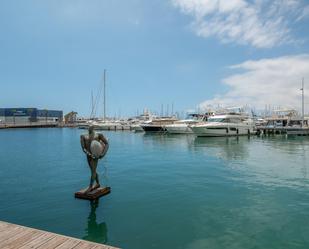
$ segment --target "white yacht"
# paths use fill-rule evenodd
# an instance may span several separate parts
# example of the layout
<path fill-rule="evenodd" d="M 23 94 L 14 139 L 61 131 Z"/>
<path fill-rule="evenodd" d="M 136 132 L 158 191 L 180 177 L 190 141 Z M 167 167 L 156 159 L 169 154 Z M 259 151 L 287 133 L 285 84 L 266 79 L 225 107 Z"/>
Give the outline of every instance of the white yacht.
<path fill-rule="evenodd" d="M 141 125 L 141 126 L 146 133 L 162 133 L 166 132 L 166 130 L 165 126 L 171 124 L 172 124 L 177 121 L 177 119 L 173 117 L 160 117 L 158 118 L 153 119 L 150 121 L 148 121 L 142 124 Z"/>
<path fill-rule="evenodd" d="M 173 124 L 165 125 L 165 128 L 168 133 L 173 134 L 192 134 L 193 132 L 190 127 L 190 125 L 196 124 L 200 121 L 192 119 L 191 119 L 184 119 L 186 120 L 181 120 L 177 121 Z"/>
<path fill-rule="evenodd" d="M 193 132 L 191 128 L 191 125 L 199 124 L 198 123 L 207 121 L 208 117 L 212 116 L 213 114 L 213 112 L 207 112 L 203 114 L 193 113 L 192 113 L 188 115 L 187 119 L 181 120 L 174 122 L 174 124 L 165 125 L 165 128 L 168 133 L 173 134 L 193 134 Z"/>
<path fill-rule="evenodd" d="M 191 125 L 191 128 L 196 136 L 233 136 L 253 134 L 254 132 L 254 124 L 251 118 L 250 118 L 244 114 L 240 113 L 230 113 L 226 114 L 217 114 L 211 117 L 209 117 L 207 122 L 201 123 L 195 125 Z"/>
<path fill-rule="evenodd" d="M 144 131 L 142 127 L 141 128 L 141 124 L 133 124 L 130 126 L 132 131 L 137 132 L 143 132 Z"/>
<path fill-rule="evenodd" d="M 151 120 L 156 118 L 156 116 L 152 114 L 146 109 L 145 109 L 142 115 L 137 116 L 131 119 L 130 120 L 130 129 L 135 132 L 144 132 L 144 130 L 141 125 L 149 123 L 151 123 Z"/>
<path fill-rule="evenodd" d="M 121 124 L 119 122 L 111 121 L 99 121 L 94 124 L 94 128 L 97 130 L 120 130 Z"/>

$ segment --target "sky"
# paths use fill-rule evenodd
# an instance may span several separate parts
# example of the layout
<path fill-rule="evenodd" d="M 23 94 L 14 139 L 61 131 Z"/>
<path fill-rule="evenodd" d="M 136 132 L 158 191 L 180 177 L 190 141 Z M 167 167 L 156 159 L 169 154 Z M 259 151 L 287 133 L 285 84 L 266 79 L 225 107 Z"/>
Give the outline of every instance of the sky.
<path fill-rule="evenodd" d="M 106 107 L 108 116 L 131 116 L 142 112 L 144 108 L 160 114 L 163 105 L 163 113 L 180 112 L 196 109 L 205 110 L 214 106 L 240 106 L 247 105 L 256 109 L 265 109 L 265 105 L 275 108 L 301 108 L 301 83 L 303 77 L 305 84 L 305 108 L 309 114 L 309 0 L 128 0 L 124 1 L 116 0 L 0 0 L 0 107 L 32 107 L 63 110 L 65 113 L 73 110 L 78 112 L 80 116 L 89 116 L 91 111 L 91 95 L 96 96 L 102 87 L 104 69 L 107 69 L 106 86 Z M 103 101 L 101 97 L 97 106 L 97 116 L 103 116 Z"/>

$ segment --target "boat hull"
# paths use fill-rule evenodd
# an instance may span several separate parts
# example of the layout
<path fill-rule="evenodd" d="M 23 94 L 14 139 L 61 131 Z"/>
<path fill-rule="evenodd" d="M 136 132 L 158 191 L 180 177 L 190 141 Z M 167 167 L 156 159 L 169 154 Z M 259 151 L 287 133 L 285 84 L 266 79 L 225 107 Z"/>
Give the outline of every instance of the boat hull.
<path fill-rule="evenodd" d="M 141 126 L 146 133 L 162 133 L 166 132 L 166 130 L 164 126 L 156 125 L 143 125 Z"/>
<path fill-rule="evenodd" d="M 218 127 L 214 126 L 208 126 L 204 125 L 206 126 L 195 126 L 191 127 L 195 135 L 201 137 L 217 137 L 228 136 L 232 136 L 249 135 L 254 133 L 253 128 L 254 127 L 242 125 L 234 126 L 222 126 Z"/>
<path fill-rule="evenodd" d="M 144 132 L 144 129 L 139 125 L 132 125 L 131 128 L 132 131 L 137 132 Z"/>
<path fill-rule="evenodd" d="M 193 134 L 193 132 L 191 128 L 187 125 L 169 125 L 165 126 L 166 130 L 169 134 Z"/>

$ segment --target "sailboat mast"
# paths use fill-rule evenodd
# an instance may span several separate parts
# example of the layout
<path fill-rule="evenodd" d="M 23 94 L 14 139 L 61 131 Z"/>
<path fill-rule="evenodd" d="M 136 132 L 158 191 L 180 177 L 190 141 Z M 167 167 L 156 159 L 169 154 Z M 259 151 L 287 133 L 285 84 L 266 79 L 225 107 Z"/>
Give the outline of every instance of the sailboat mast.
<path fill-rule="evenodd" d="M 302 78 L 302 90 L 301 88 L 302 92 L 302 126 L 304 126 L 304 78 Z"/>
<path fill-rule="evenodd" d="M 94 109 L 94 104 L 93 91 L 91 91 L 91 112 L 90 119 L 94 118 L 93 117 Z"/>
<path fill-rule="evenodd" d="M 105 122 L 106 118 L 106 69 L 104 69 L 104 74 L 103 78 L 104 82 L 103 90 L 104 104 L 103 102 L 104 108 L 103 119 Z"/>

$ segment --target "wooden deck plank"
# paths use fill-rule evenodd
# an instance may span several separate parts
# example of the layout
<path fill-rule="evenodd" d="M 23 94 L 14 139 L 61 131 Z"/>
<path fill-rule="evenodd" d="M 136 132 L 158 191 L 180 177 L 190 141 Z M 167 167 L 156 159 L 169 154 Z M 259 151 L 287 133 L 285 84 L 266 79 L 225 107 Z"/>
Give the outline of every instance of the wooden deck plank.
<path fill-rule="evenodd" d="M 4 223 L 0 222 L 0 231 L 4 231 L 2 232 L 12 230 L 19 228 L 21 227 L 18 227 L 12 224 L 4 222 L 2 222 Z"/>
<path fill-rule="evenodd" d="M 92 249 L 96 246 L 94 245 L 83 241 L 79 241 L 81 242 L 74 247 L 72 248 L 77 249 Z"/>
<path fill-rule="evenodd" d="M 53 249 L 62 244 L 66 241 L 70 239 L 65 237 L 60 236 L 56 236 L 51 239 L 47 241 L 38 247 L 35 248 L 40 249 Z"/>
<path fill-rule="evenodd" d="M 22 248 L 26 249 L 35 248 L 37 245 L 37 241 L 45 234 L 40 231 L 36 231 L 36 233 L 32 233 L 33 236 L 32 236 L 27 240 L 24 241 L 24 243 L 20 243 L 18 246 L 19 249 Z M 32 241 L 36 242 L 36 243 L 32 243 Z"/>
<path fill-rule="evenodd" d="M 22 226 L 0 221 L 0 249 L 16 249 L 14 248 L 22 249 L 84 249 L 117 249 L 117 248 L 83 240 L 70 237 L 53 233 L 31 228 Z"/>
<path fill-rule="evenodd" d="M 99 246 L 96 246 L 92 249 L 103 249 Z M 106 246 L 106 248 L 104 249 L 114 249 L 114 247 Z"/>
<path fill-rule="evenodd" d="M 56 247 L 55 249 L 71 249 L 75 247 L 80 241 L 78 240 L 69 239 L 62 244 Z"/>
<path fill-rule="evenodd" d="M 40 246 L 50 240 L 56 236 L 56 235 L 50 233 L 46 233 L 42 232 L 38 237 L 30 241 L 18 249 L 25 249 L 36 248 Z"/>
<path fill-rule="evenodd" d="M 15 240 L 19 241 L 23 240 L 24 237 L 32 233 L 32 231 L 25 229 L 21 230 L 18 234 L 14 234 L 14 236 L 13 236 L 1 241 L 1 246 L 0 248 L 3 248 L 11 244 L 13 243 L 11 242 L 17 241 Z"/>
<path fill-rule="evenodd" d="M 16 227 L 10 226 L 2 230 L 0 230 L 0 241 L 4 239 L 2 238 L 5 237 L 7 233 L 8 234 L 12 234 L 13 232 L 11 231 L 18 228 Z"/>
<path fill-rule="evenodd" d="M 7 245 L 2 248 L 5 249 L 13 249 L 18 248 L 22 246 L 28 242 L 28 241 L 33 239 L 37 237 L 39 234 L 39 232 L 37 231 L 32 231 L 27 233 L 26 233 L 22 236 L 13 240 L 9 243 L 7 243 Z"/>
<path fill-rule="evenodd" d="M 0 223 L 0 232 L 6 230 L 11 228 L 9 227 L 14 227 L 14 226 L 7 223 Z"/>
<path fill-rule="evenodd" d="M 14 227 L 14 228 L 4 231 L 0 233 L 0 244 L 4 242 L 4 241 L 17 235 L 21 233 L 24 229 L 20 227 Z"/>

